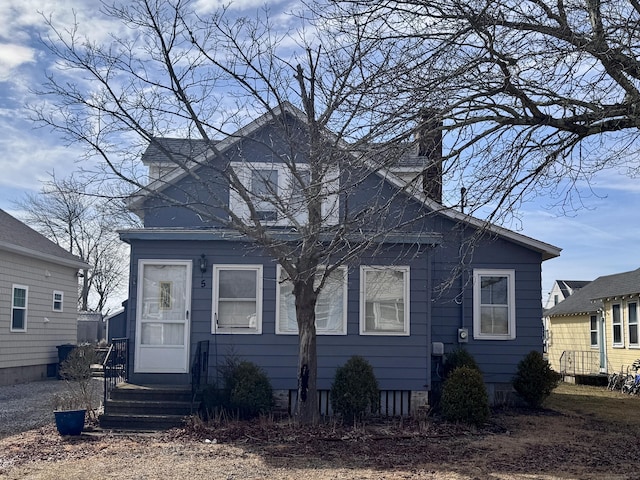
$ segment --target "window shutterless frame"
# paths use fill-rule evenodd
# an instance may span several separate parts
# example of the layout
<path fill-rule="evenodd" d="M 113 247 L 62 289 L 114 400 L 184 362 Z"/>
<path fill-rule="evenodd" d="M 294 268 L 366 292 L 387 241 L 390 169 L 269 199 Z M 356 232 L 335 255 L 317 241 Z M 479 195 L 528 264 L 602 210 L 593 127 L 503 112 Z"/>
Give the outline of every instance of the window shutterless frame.
<path fill-rule="evenodd" d="M 212 334 L 262 334 L 262 309 L 263 269 L 262 265 L 228 265 L 221 264 L 213 266 L 213 277 Z"/>
<path fill-rule="evenodd" d="M 622 348 L 624 347 L 624 337 L 622 315 L 622 307 L 620 303 L 612 304 L 612 343 L 613 347 Z"/>
<path fill-rule="evenodd" d="M 638 301 L 628 301 L 627 304 L 627 316 L 628 320 L 627 325 L 627 335 L 629 347 L 636 348 L 640 346 L 639 338 L 638 323 Z"/>
<path fill-rule="evenodd" d="M 316 335 L 347 335 L 347 267 L 339 267 L 331 273 L 318 297 L 316 305 Z M 277 270 L 276 295 L 276 334 L 283 335 L 298 335 L 295 308 L 295 300 L 293 296 L 293 287 L 282 267 L 278 266 Z M 322 275 L 322 270 L 317 275 Z M 315 284 L 319 282 L 318 277 Z"/>
<path fill-rule="evenodd" d="M 515 287 L 515 270 L 501 269 L 473 269 L 473 310 L 474 340 L 511 340 L 516 338 Z"/>
<path fill-rule="evenodd" d="M 12 289 L 11 320 L 10 327 L 10 332 L 26 332 L 27 328 L 28 293 L 28 286 L 13 284 Z"/>
<path fill-rule="evenodd" d="M 360 266 L 360 335 L 406 336 L 410 336 L 410 300 L 409 296 L 410 282 L 410 270 L 408 266 Z"/>
<path fill-rule="evenodd" d="M 52 296 L 52 311 L 57 312 L 63 312 L 63 305 L 64 293 L 61 291 L 53 291 Z"/>

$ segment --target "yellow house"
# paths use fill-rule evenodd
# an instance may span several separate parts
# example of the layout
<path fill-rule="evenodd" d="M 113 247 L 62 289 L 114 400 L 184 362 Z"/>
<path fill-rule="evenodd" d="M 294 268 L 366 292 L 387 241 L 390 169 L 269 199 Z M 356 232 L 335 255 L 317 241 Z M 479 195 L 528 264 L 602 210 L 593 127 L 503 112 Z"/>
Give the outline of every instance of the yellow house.
<path fill-rule="evenodd" d="M 585 286 L 555 306 L 545 311 L 545 322 L 548 328 L 547 349 L 549 361 L 553 369 L 565 375 L 575 377 L 597 375 L 629 370 L 634 361 L 640 358 L 640 342 L 638 325 L 640 314 L 640 269 L 633 271 L 600 277 Z"/>

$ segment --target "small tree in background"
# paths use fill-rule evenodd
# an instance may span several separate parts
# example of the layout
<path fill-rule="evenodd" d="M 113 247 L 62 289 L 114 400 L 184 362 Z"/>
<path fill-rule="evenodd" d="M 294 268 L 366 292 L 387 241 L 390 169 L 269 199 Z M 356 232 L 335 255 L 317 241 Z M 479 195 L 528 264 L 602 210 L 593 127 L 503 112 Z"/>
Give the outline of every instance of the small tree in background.
<path fill-rule="evenodd" d="M 337 369 L 331 389 L 331 404 L 334 412 L 340 414 L 347 423 L 352 424 L 357 420 L 362 419 L 366 414 L 377 410 L 379 403 L 379 393 L 378 384 L 372 366 L 363 358 L 359 356 L 353 356 L 342 366 Z"/>
<path fill-rule="evenodd" d="M 97 392 L 97 386 L 93 379 L 91 365 L 99 362 L 98 356 L 93 345 L 82 345 L 73 349 L 62 363 L 60 367 L 60 376 L 66 383 L 68 387 L 67 406 L 60 405 L 61 409 L 86 409 L 89 420 L 96 420 L 96 409 L 93 402 Z"/>
<path fill-rule="evenodd" d="M 540 408 L 544 401 L 558 385 L 561 379 L 561 375 L 552 370 L 548 362 L 539 351 L 532 351 L 519 362 L 516 375 L 513 379 L 513 386 L 516 391 L 528 405 L 534 408 Z"/>

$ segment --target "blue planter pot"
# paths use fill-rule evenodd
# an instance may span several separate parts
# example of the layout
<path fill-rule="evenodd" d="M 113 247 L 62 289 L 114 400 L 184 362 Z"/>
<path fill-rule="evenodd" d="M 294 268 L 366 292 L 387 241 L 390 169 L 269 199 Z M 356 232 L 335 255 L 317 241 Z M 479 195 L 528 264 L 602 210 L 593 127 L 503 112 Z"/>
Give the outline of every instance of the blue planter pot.
<path fill-rule="evenodd" d="M 79 435 L 82 433 L 84 426 L 86 410 L 82 409 L 83 410 L 59 411 L 54 412 L 57 429 L 60 435 L 66 436 L 69 435 Z"/>

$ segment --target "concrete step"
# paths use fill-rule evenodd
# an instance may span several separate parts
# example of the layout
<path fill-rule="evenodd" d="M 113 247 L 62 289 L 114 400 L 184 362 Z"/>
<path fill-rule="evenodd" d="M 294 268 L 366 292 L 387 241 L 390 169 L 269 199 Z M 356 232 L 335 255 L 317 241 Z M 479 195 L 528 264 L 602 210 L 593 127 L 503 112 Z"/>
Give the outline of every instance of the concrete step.
<path fill-rule="evenodd" d="M 105 413 L 99 417 L 99 422 L 102 429 L 122 431 L 149 431 L 166 430 L 172 428 L 181 426 L 184 422 L 186 416 L 180 415 L 165 415 L 119 414 Z"/>
<path fill-rule="evenodd" d="M 109 399 L 105 410 L 109 413 L 119 414 L 176 415 L 186 416 L 191 414 L 192 408 L 191 402 L 179 401 L 152 401 L 130 400 L 117 400 Z"/>
<path fill-rule="evenodd" d="M 190 387 L 176 386 L 177 387 L 167 386 L 142 386 L 127 384 L 122 384 L 112 390 L 110 398 L 114 400 L 147 401 L 170 402 L 174 401 L 183 402 L 190 402 L 192 394 Z"/>
<path fill-rule="evenodd" d="M 192 413 L 192 406 L 194 412 L 197 412 L 199 405 L 197 401 L 192 404 L 192 394 L 189 386 L 145 386 L 124 383 L 111 390 L 110 398 L 105 402 L 104 413 L 100 418 L 100 425 L 103 429 L 120 430 L 161 430 L 179 426 L 183 423 L 185 417 Z"/>

